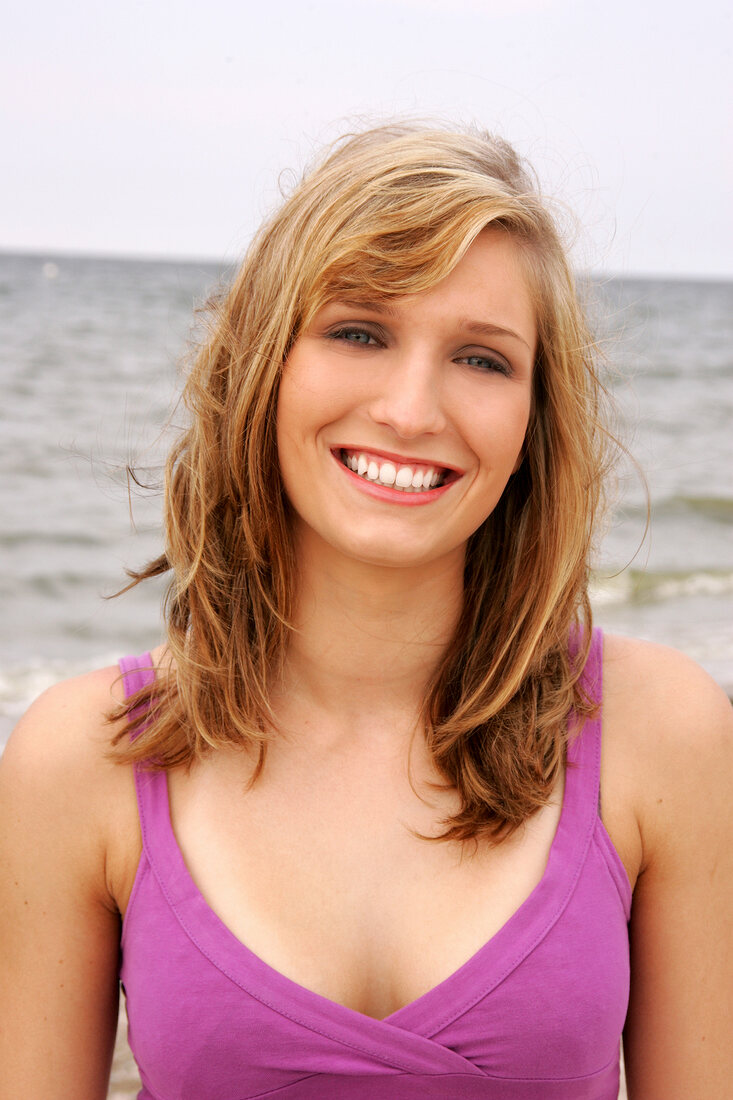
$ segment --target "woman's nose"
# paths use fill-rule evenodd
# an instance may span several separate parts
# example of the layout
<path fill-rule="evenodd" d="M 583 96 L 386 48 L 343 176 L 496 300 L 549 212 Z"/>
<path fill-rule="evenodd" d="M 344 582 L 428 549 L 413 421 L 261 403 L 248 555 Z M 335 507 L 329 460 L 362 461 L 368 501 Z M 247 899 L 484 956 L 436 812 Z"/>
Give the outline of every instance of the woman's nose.
<path fill-rule="evenodd" d="M 444 429 L 446 422 L 442 401 L 442 386 L 438 364 L 432 362 L 426 353 L 417 353 L 391 357 L 385 371 L 380 373 L 378 391 L 370 403 L 370 415 L 375 422 L 389 427 L 401 438 L 412 439 L 424 434 L 437 434 Z"/>

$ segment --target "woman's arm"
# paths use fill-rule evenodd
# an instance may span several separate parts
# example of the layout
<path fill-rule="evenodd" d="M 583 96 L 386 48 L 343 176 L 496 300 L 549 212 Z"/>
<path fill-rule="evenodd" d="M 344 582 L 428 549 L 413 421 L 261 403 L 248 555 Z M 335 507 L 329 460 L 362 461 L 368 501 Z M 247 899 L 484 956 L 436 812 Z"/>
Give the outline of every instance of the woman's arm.
<path fill-rule="evenodd" d="M 117 1019 L 118 989 L 119 915 L 110 891 L 108 862 L 110 822 L 120 802 L 119 768 L 104 757 L 110 734 L 102 715 L 112 702 L 109 690 L 114 674 L 109 670 L 54 687 L 38 700 L 12 734 L 0 766 L 0 1100 L 102 1100 L 106 1095 Z"/>
<path fill-rule="evenodd" d="M 629 784 L 637 809 L 642 851 L 641 869 L 634 892 L 631 926 L 631 999 L 624 1040 L 629 1100 L 728 1100 L 733 1091 L 733 711 L 723 692 L 694 664 L 673 651 L 636 643 L 623 644 L 613 675 L 627 701 L 626 754 Z"/>

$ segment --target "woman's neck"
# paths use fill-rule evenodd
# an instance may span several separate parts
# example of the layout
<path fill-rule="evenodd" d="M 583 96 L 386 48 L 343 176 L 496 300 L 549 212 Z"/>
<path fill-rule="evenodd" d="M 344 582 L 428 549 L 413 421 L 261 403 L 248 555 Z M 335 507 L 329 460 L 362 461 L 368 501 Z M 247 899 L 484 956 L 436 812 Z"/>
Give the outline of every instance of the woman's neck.
<path fill-rule="evenodd" d="M 285 664 L 281 699 L 297 700 L 298 705 L 333 720 L 332 729 L 349 729 L 356 738 L 360 729 L 387 728 L 396 721 L 413 726 L 420 710 L 427 684 L 450 642 L 461 610 L 463 581 L 463 550 L 446 559 L 413 568 L 380 567 L 347 558 L 320 542 L 313 546 L 307 538 L 300 540 L 295 620 Z"/>

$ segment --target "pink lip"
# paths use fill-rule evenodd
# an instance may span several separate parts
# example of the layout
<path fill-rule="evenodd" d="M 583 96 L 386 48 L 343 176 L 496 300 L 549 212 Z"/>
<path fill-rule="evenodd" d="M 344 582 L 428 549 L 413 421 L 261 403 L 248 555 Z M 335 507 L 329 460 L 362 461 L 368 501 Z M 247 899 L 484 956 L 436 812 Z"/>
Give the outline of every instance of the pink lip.
<path fill-rule="evenodd" d="M 344 445 L 331 448 L 333 455 L 338 458 L 341 451 L 370 456 L 393 462 L 397 465 L 409 465 L 425 467 L 431 467 L 437 470 L 446 470 L 461 477 L 465 471 L 455 466 L 427 457 L 421 457 L 407 456 L 367 446 L 353 445 Z"/>
<path fill-rule="evenodd" d="M 405 506 L 416 506 L 431 503 L 448 491 L 455 482 L 455 478 L 435 488 L 412 493 L 397 490 L 369 481 L 355 473 L 342 463 L 339 455 L 341 448 L 331 453 L 342 472 L 349 477 L 362 492 L 377 499 L 395 503 Z M 359 453 L 378 455 L 392 461 L 396 461 L 409 466 L 409 460 L 383 452 L 374 451 L 365 448 Z M 431 464 L 438 468 L 453 469 L 449 467 L 438 467 L 438 464 Z M 430 465 L 422 460 L 418 464 L 425 465 Z M 353 448 L 342 448 L 347 451 Z M 418 463 L 418 459 L 411 461 Z"/>

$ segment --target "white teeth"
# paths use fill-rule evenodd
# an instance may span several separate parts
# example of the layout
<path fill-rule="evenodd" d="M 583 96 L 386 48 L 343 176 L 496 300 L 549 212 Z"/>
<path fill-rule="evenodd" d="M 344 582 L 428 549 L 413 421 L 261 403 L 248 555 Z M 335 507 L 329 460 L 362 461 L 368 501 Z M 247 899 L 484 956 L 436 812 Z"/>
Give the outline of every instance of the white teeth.
<path fill-rule="evenodd" d="M 414 469 L 409 465 L 399 466 L 390 461 L 385 461 L 380 464 L 363 453 L 349 453 L 342 451 L 342 460 L 349 469 L 372 482 L 377 482 L 387 487 L 392 487 L 409 492 L 419 492 L 436 487 L 440 479 L 440 472 L 433 467 L 429 467 Z"/>
<path fill-rule="evenodd" d="M 396 467 L 391 462 L 384 462 L 379 469 L 379 481 L 384 485 L 390 487 L 394 485 L 397 473 Z"/>

